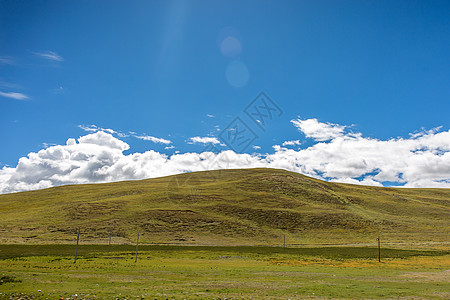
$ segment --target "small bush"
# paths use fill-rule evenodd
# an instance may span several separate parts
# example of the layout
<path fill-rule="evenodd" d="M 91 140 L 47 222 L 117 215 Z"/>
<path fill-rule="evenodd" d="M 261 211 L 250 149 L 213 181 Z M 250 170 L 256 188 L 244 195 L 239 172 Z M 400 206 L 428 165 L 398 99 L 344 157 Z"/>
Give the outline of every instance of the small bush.
<path fill-rule="evenodd" d="M 18 279 L 14 276 L 2 276 L 0 279 L 0 285 L 6 284 L 7 283 L 20 282 L 22 281 Z"/>

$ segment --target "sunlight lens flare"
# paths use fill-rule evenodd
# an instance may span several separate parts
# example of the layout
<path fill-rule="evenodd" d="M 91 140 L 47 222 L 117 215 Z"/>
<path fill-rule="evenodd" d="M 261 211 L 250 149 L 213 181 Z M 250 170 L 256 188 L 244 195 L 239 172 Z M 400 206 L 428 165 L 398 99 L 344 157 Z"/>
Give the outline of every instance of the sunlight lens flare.
<path fill-rule="evenodd" d="M 239 33 L 235 28 L 231 27 L 224 27 L 219 33 L 217 42 L 221 52 L 223 56 L 230 58 L 234 58 L 241 54 L 242 50 L 242 41 L 241 37 Z"/>
<path fill-rule="evenodd" d="M 226 78 L 228 82 L 231 86 L 239 88 L 247 85 L 250 75 L 247 67 L 243 62 L 237 61 L 232 61 L 227 67 L 225 72 Z"/>

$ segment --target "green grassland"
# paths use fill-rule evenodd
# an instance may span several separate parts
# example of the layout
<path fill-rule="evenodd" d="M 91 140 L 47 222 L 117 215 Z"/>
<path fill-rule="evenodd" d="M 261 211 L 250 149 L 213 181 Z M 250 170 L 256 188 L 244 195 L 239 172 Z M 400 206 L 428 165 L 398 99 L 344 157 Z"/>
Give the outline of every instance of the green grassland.
<path fill-rule="evenodd" d="M 288 171 L 269 169 L 245 169 L 199 172 L 146 180 L 99 184 L 64 186 L 29 192 L 0 195 L 0 299 L 289 299 L 357 299 L 361 298 L 450 299 L 450 242 L 449 237 L 450 189 L 412 189 L 371 187 L 325 182 Z M 77 260 L 74 264 L 76 232 L 81 229 Z M 381 236 L 382 262 L 378 262 L 377 236 Z M 140 236 L 138 259 L 135 263 L 135 245 L 138 232 Z M 111 251 L 107 250 L 111 232 Z M 285 237 L 287 248 L 281 247 Z"/>
<path fill-rule="evenodd" d="M 145 244 L 170 244 L 230 246 L 235 245 L 275 246 L 283 243 L 283 236 L 290 247 L 299 247 L 319 245 L 375 245 L 376 237 L 380 234 L 384 246 L 404 248 L 449 249 L 450 189 L 413 189 L 372 187 L 325 182 L 288 171 L 273 169 L 241 169 L 198 172 L 145 180 L 100 184 L 64 186 L 28 192 L 0 195 L 0 244 L 23 243 L 29 244 L 72 243 L 76 237 L 77 227 L 81 228 L 80 242 L 88 244 L 107 243 L 111 231 L 113 244 L 129 244 L 135 241 L 137 232 L 141 233 L 141 242 Z"/>
<path fill-rule="evenodd" d="M 284 248 L 279 247 L 171 246 L 141 246 L 135 263 L 135 248 L 130 245 L 113 245 L 109 253 L 107 245 L 80 245 L 77 262 L 74 263 L 74 245 L 0 245 L 0 268 L 1 272 L 0 299 L 211 299 L 358 299 L 364 298 L 439 299 L 448 299 L 450 295 L 450 253 L 446 251 L 434 251 L 391 249 L 382 249 L 382 263 L 377 262 L 377 248 L 361 247 Z"/>

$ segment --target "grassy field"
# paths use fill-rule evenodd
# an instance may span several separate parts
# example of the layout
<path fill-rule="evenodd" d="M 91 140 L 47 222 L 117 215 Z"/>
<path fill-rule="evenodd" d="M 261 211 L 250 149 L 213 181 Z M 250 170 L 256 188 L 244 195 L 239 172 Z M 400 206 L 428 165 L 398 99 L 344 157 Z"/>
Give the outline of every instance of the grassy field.
<path fill-rule="evenodd" d="M 383 245 L 389 247 L 435 249 L 449 249 L 450 189 L 417 189 L 383 188 L 324 182 L 295 173 L 272 169 L 245 169 L 199 172 L 146 180 L 100 184 L 65 186 L 30 192 L 0 195 L 0 244 L 19 243 L 33 244 L 64 243 L 73 243 L 77 229 L 81 226 L 81 242 L 91 244 L 107 243 L 109 232 L 113 232 L 113 243 L 133 243 L 137 232 L 142 233 L 142 242 L 160 244 L 215 245 L 259 245 L 272 246 L 282 244 L 284 235 L 289 246 L 334 244 L 373 245 L 381 233 Z"/>
<path fill-rule="evenodd" d="M 106 245 L 80 245 L 77 263 L 73 261 L 74 245 L 1 245 L 0 250 L 0 269 L 3 282 L 0 286 L 0 299 L 14 298 L 57 299 L 61 298 L 84 299 L 104 298 L 109 299 L 248 299 L 348 298 L 363 298 L 446 299 L 450 298 L 450 253 L 446 251 L 437 251 L 382 249 L 382 263 L 377 262 L 377 248 L 363 247 L 282 248 L 278 247 L 230 247 L 190 246 L 164 246 L 142 245 L 138 254 L 139 261 L 135 262 L 135 248 L 130 245 L 113 245 L 109 253 Z"/>
<path fill-rule="evenodd" d="M 410 189 L 370 187 L 325 182 L 287 171 L 270 169 L 246 169 L 199 172 L 139 181 L 57 187 L 38 191 L 0 195 L 0 298 L 9 299 L 45 298 L 52 299 L 140 299 L 250 299 L 351 298 L 450 299 L 450 225 L 450 189 Z M 81 230 L 77 263 L 73 262 L 77 228 Z M 378 263 L 376 239 L 380 235 L 382 243 L 382 262 Z M 134 261 L 134 245 L 139 231 L 140 243 L 138 261 Z M 113 238 L 111 252 L 107 251 L 110 232 Z M 288 248 L 282 248 L 284 237 Z"/>

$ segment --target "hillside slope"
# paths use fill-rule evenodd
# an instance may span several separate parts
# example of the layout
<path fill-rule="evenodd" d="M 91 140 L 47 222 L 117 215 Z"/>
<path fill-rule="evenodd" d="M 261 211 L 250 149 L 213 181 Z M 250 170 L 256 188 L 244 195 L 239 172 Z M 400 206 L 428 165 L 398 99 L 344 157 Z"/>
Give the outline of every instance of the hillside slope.
<path fill-rule="evenodd" d="M 255 245 L 273 245 L 282 243 L 284 234 L 289 245 L 320 243 L 334 244 L 373 243 L 380 232 L 384 243 L 401 246 L 449 247 L 450 189 L 411 189 L 383 188 L 324 182 L 295 173 L 277 169 L 244 169 L 198 172 L 145 180 L 102 184 L 65 186 L 30 192 L 0 195 L 0 243 L 23 242 L 32 243 L 73 242 L 78 227 L 81 227 L 81 241 L 88 243 L 105 243 L 111 230 L 114 243 L 127 243 L 135 241 L 137 231 L 143 234 L 141 240 L 145 243 L 168 243 L 234 245 L 240 244 Z"/>

